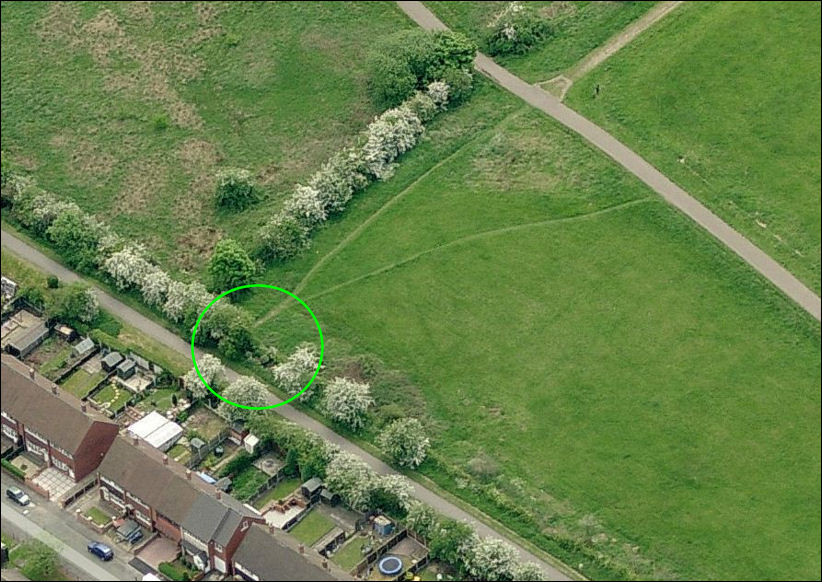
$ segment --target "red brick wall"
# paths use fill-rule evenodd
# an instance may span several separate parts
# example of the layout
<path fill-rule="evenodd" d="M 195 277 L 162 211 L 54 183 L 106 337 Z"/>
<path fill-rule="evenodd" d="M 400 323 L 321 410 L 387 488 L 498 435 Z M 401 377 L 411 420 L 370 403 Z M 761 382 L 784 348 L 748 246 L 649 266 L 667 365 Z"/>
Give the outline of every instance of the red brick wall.
<path fill-rule="evenodd" d="M 266 525 L 264 518 L 244 517 L 240 525 L 235 531 L 225 547 L 223 552 L 214 552 L 218 555 L 226 562 L 229 573 L 233 573 L 233 556 L 241 542 L 254 522 Z"/>
<path fill-rule="evenodd" d="M 117 425 L 107 422 L 95 421 L 90 428 L 74 455 L 74 461 L 75 481 L 79 481 L 97 468 L 117 435 L 118 431 Z"/>
<path fill-rule="evenodd" d="M 182 538 L 182 533 L 180 527 L 176 525 L 159 513 L 156 513 L 155 518 L 155 526 L 158 531 L 167 537 L 177 542 L 180 542 Z"/>

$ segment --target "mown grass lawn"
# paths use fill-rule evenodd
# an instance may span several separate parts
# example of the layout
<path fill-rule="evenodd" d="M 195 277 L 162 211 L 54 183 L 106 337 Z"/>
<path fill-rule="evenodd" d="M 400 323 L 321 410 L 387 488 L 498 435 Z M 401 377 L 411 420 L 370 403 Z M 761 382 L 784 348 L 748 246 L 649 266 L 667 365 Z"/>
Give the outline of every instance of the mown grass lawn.
<path fill-rule="evenodd" d="M 128 390 L 112 383 L 108 383 L 98 392 L 92 398 L 93 400 L 105 408 L 104 409 L 112 412 L 116 412 L 122 408 L 130 400 L 132 393 Z"/>
<path fill-rule="evenodd" d="M 279 500 L 284 498 L 295 491 L 300 486 L 300 480 L 296 478 L 287 478 L 280 482 L 274 487 L 267 492 L 254 504 L 255 508 L 260 509 L 270 502 Z"/>
<path fill-rule="evenodd" d="M 343 548 L 339 550 L 333 555 L 332 560 L 347 572 L 354 568 L 363 558 L 362 548 L 369 544 L 370 538 L 357 535 L 346 543 Z"/>
<path fill-rule="evenodd" d="M 289 531 L 292 535 L 307 546 L 310 546 L 330 531 L 334 526 L 333 522 L 327 517 L 315 509 L 310 512 L 307 516 Z"/>
<path fill-rule="evenodd" d="M 110 515 L 100 509 L 96 507 L 90 507 L 85 513 L 85 515 L 91 518 L 94 523 L 100 526 L 104 526 L 109 523 L 112 519 Z"/>
<path fill-rule="evenodd" d="M 686 3 L 575 85 L 568 94 L 569 104 L 617 136 L 798 276 L 819 294 L 820 290 L 820 163 L 820 3 L 726 2 L 720 3 Z M 594 85 L 600 85 L 598 98 L 592 98 Z"/>
<path fill-rule="evenodd" d="M 496 61 L 531 83 L 546 81 L 575 64 L 587 54 L 600 46 L 650 9 L 656 2 L 640 2 L 534 1 L 527 4 L 534 6 L 538 13 L 549 20 L 555 29 L 554 35 L 524 55 L 511 55 L 494 57 Z M 464 33 L 475 40 L 480 46 L 480 50 L 486 49 L 482 46 L 489 24 L 508 3 L 504 1 L 475 2 L 474 1 L 428 1 L 424 4 L 431 10 L 449 27 Z"/>
<path fill-rule="evenodd" d="M 339 338 L 407 373 L 422 394 L 435 428 L 435 462 L 422 466 L 422 472 L 544 547 L 557 551 L 546 533 L 566 529 L 591 537 L 602 531 L 626 538 L 657 563 L 658 573 L 671 572 L 683 577 L 812 576 L 819 567 L 819 513 L 810 501 L 819 497 L 819 326 L 698 229 L 600 155 L 532 111 L 512 114 L 423 178 L 311 277 L 302 295 L 323 323 L 330 346 Z M 491 473 L 482 476 L 521 508 L 519 517 L 502 510 L 464 480 L 478 459 L 490 460 Z M 381 390 L 377 404 L 393 401 L 395 393 Z"/>
<path fill-rule="evenodd" d="M 89 2 L 82 4 L 2 4 L 2 111 L 4 155 L 33 172 L 42 186 L 74 200 L 112 225 L 123 236 L 142 241 L 172 271 L 204 272 L 204 260 L 223 233 L 251 243 L 259 225 L 278 207 L 286 190 L 318 169 L 323 161 L 364 126 L 377 112 L 365 95 L 364 56 L 374 37 L 412 25 L 392 2 L 332 3 L 175 2 L 151 4 Z M 265 201 L 239 214 L 216 211 L 212 201 L 216 170 L 230 165 L 251 169 L 264 191 Z"/>
<path fill-rule="evenodd" d="M 101 371 L 94 374 L 91 374 L 79 367 L 62 385 L 63 389 L 81 399 L 87 396 L 99 383 L 105 377 L 105 373 Z"/>

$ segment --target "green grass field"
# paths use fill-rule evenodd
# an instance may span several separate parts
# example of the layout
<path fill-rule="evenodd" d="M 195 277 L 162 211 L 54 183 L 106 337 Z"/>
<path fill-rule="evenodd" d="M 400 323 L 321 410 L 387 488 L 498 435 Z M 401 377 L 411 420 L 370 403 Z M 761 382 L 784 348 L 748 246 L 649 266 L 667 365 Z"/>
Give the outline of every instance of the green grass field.
<path fill-rule="evenodd" d="M 424 396 L 436 433 L 435 454 L 440 463 L 423 465 L 423 473 L 549 549 L 548 534 L 573 529 L 589 514 L 609 533 L 619 532 L 657 563 L 658 573 L 671 572 L 684 577 L 812 576 L 818 569 L 819 498 L 819 327 L 696 227 L 607 160 L 535 112 L 515 109 L 409 188 L 347 244 L 343 246 L 309 279 L 302 295 L 322 321 L 331 345 L 338 337 L 406 372 Z M 491 483 L 519 503 L 526 517 L 510 517 L 454 475 L 452 469 L 466 471 L 477 457 L 490 459 L 499 472 Z M 352 232 L 345 218 L 339 228 Z"/>
<path fill-rule="evenodd" d="M 819 293 L 820 279 L 820 3 L 691 3 L 683 5 L 574 86 L 568 96 L 569 104 L 617 136 L 704 203 Z M 592 99 L 595 84 L 600 85 L 599 97 Z"/>
<path fill-rule="evenodd" d="M 411 25 L 393 3 L 237 3 L 175 2 L 154 4 L 85 2 L 62 4 L 2 3 L 2 149 L 13 161 L 35 174 L 42 186 L 74 200 L 110 223 L 121 235 L 142 241 L 170 270 L 202 272 L 204 256 L 224 233 L 248 243 L 294 183 L 312 174 L 330 154 L 353 137 L 376 112 L 365 95 L 363 57 L 373 37 Z M 212 200 L 216 170 L 230 165 L 251 169 L 266 195 L 266 200 L 242 214 L 216 212 Z"/>
<path fill-rule="evenodd" d="M 95 374 L 91 374 L 82 369 L 76 369 L 62 385 L 63 389 L 72 394 L 78 398 L 84 398 L 105 378 L 105 373 L 101 371 Z"/>
<path fill-rule="evenodd" d="M 295 526 L 288 532 L 307 546 L 310 546 L 317 541 L 323 536 L 333 529 L 334 523 L 327 517 L 315 509 L 313 510 Z"/>
<path fill-rule="evenodd" d="M 494 59 L 502 65 L 531 83 L 546 81 L 573 65 L 650 9 L 656 2 L 637 2 L 536 1 L 527 3 L 536 6 L 538 13 L 552 22 L 556 30 L 555 35 L 526 54 L 503 56 Z M 463 32 L 481 45 L 488 25 L 508 2 L 502 1 L 477 2 L 465 1 L 428 1 L 424 4 L 437 15 L 450 28 Z"/>

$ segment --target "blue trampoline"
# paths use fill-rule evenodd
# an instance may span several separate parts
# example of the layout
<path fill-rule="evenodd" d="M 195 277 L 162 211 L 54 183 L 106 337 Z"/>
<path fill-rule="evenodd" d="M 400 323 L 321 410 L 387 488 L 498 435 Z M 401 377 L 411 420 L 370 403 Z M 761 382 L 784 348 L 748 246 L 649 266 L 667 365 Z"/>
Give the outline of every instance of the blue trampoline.
<path fill-rule="evenodd" d="M 386 556 L 381 559 L 378 564 L 378 568 L 381 574 L 388 576 L 393 576 L 399 574 L 403 569 L 403 564 L 401 559 L 395 556 Z"/>

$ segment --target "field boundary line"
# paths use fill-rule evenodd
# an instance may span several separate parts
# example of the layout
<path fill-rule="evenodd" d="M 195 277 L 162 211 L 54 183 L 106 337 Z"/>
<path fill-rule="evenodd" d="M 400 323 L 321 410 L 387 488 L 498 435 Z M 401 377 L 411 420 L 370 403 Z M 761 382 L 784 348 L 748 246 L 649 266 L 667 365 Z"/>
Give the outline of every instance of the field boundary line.
<path fill-rule="evenodd" d="M 528 109 L 520 108 L 507 115 L 496 123 L 469 139 L 450 154 L 432 166 L 400 191 L 389 199 L 384 204 L 361 223 L 331 250 L 318 260 L 293 289 L 293 293 L 298 295 L 305 287 L 310 279 L 332 258 L 340 252 L 354 240 L 371 224 L 386 211 L 403 198 L 420 182 L 442 166 L 453 159 L 467 147 L 478 141 L 489 132 L 498 130 Z M 274 318 L 292 303 L 284 300 L 278 304 L 259 319 L 255 325 L 257 327 Z"/>
<path fill-rule="evenodd" d="M 619 204 L 592 212 L 570 216 L 508 226 L 472 234 L 430 248 L 350 280 L 333 286 L 314 294 L 307 296 L 308 300 L 315 299 L 361 281 L 397 268 L 430 254 L 456 246 L 495 236 L 526 229 L 561 224 L 595 218 L 599 216 L 654 200 L 654 198 L 649 196 Z"/>

